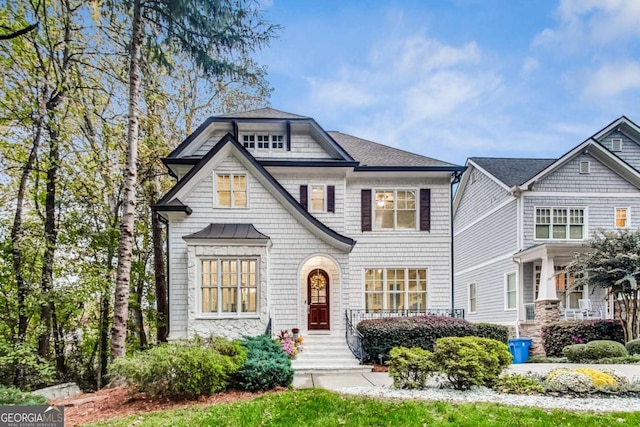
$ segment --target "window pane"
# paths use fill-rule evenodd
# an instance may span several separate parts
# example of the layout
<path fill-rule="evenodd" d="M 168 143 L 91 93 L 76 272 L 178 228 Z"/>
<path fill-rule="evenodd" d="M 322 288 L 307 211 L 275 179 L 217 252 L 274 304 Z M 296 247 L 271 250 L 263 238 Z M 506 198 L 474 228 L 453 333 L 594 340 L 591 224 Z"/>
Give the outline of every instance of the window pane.
<path fill-rule="evenodd" d="M 625 208 L 616 208 L 615 215 L 616 215 L 615 222 L 617 228 L 626 228 L 627 226 L 627 209 Z"/>
<path fill-rule="evenodd" d="M 222 299 L 222 312 L 234 313 L 237 312 L 237 288 L 233 287 L 234 288 L 221 287 Z"/>
<path fill-rule="evenodd" d="M 383 288 L 383 278 L 381 269 L 369 269 L 365 271 L 365 291 L 369 292 L 374 291 L 382 292 Z"/>
<path fill-rule="evenodd" d="M 536 228 L 536 239 L 548 239 L 549 237 L 549 226 L 547 225 L 537 225 Z"/>
<path fill-rule="evenodd" d="M 427 306 L 427 293 L 409 293 L 409 309 L 416 311 L 422 311 L 426 310 Z"/>
<path fill-rule="evenodd" d="M 365 296 L 365 306 L 367 311 L 380 310 L 382 309 L 382 293 L 367 293 Z"/>
<path fill-rule="evenodd" d="M 311 186 L 311 211 L 316 212 L 320 212 L 324 211 L 324 186 Z"/>
<path fill-rule="evenodd" d="M 554 225 L 553 228 L 553 238 L 556 239 L 565 239 L 567 230 L 566 225 Z"/>
<path fill-rule="evenodd" d="M 394 191 L 376 191 L 375 212 L 375 224 L 376 228 L 385 229 L 394 229 Z"/>
<path fill-rule="evenodd" d="M 383 229 L 394 229 L 393 218 L 393 211 L 380 211 L 376 210 L 376 228 Z"/>
<path fill-rule="evenodd" d="M 516 294 L 515 292 L 511 292 L 508 294 L 507 307 L 508 309 L 516 308 Z"/>
<path fill-rule="evenodd" d="M 570 228 L 570 238 L 573 239 L 583 239 L 583 226 L 579 225 L 571 225 Z"/>
<path fill-rule="evenodd" d="M 399 229 L 415 229 L 416 223 L 415 219 L 416 215 L 416 211 L 398 211 L 398 223 L 397 225 Z"/>
<path fill-rule="evenodd" d="M 550 224 L 550 209 L 543 208 L 541 209 L 536 209 L 536 224 L 542 225 L 546 224 Z"/>

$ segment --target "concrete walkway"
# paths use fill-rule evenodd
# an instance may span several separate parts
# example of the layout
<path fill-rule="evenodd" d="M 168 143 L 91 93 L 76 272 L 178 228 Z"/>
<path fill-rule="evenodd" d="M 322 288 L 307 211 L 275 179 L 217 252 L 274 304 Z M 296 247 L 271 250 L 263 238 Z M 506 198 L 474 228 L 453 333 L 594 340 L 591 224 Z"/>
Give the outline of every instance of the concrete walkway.
<path fill-rule="evenodd" d="M 348 387 L 387 387 L 392 385 L 392 380 L 386 372 L 375 373 L 371 372 L 364 373 L 353 373 L 294 374 L 293 387 L 298 389 L 313 388 L 319 388 L 333 390 Z M 506 371 L 525 374 L 529 372 L 533 373 L 544 374 L 556 368 L 563 367 L 573 369 L 581 367 L 586 367 L 595 369 L 604 368 L 613 368 L 629 379 L 635 379 L 640 381 L 640 365 L 634 365 L 626 364 L 622 365 L 558 364 L 533 363 L 529 364 L 513 364 L 508 367 Z"/>

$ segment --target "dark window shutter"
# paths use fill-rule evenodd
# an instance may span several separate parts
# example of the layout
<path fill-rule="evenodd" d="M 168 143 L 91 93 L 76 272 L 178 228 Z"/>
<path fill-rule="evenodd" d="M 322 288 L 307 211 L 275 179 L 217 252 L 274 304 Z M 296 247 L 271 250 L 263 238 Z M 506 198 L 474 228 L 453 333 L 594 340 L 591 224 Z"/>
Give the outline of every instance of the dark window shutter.
<path fill-rule="evenodd" d="M 420 231 L 431 231 L 431 193 L 430 189 L 420 189 Z"/>
<path fill-rule="evenodd" d="M 372 191 L 369 189 L 361 189 L 361 231 L 372 231 Z"/>
<path fill-rule="evenodd" d="M 327 211 L 332 213 L 335 212 L 335 186 L 333 185 L 328 185 L 327 188 Z"/>
<path fill-rule="evenodd" d="M 300 203 L 305 210 L 309 209 L 308 208 L 308 186 L 306 185 L 300 185 Z"/>

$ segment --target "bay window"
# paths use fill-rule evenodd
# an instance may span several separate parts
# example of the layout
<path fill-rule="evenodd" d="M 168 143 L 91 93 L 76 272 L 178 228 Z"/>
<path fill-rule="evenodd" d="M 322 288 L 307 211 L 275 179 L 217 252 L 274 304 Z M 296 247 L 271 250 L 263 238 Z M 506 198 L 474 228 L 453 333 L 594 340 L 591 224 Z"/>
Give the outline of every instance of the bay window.
<path fill-rule="evenodd" d="M 250 259 L 241 258 L 237 259 L 205 259 L 201 261 L 201 313 L 229 314 L 236 315 L 248 313 L 257 313 L 257 295 L 258 291 L 257 268 L 258 259 Z"/>

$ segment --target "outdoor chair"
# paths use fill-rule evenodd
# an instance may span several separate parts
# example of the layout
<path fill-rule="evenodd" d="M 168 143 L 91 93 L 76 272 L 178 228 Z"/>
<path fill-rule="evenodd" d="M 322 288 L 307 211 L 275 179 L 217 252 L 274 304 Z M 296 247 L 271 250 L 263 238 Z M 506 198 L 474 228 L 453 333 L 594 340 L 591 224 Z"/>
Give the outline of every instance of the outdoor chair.
<path fill-rule="evenodd" d="M 593 308 L 592 303 L 590 299 L 580 299 L 578 300 L 580 312 L 584 318 L 589 319 L 602 319 L 602 311 Z"/>

